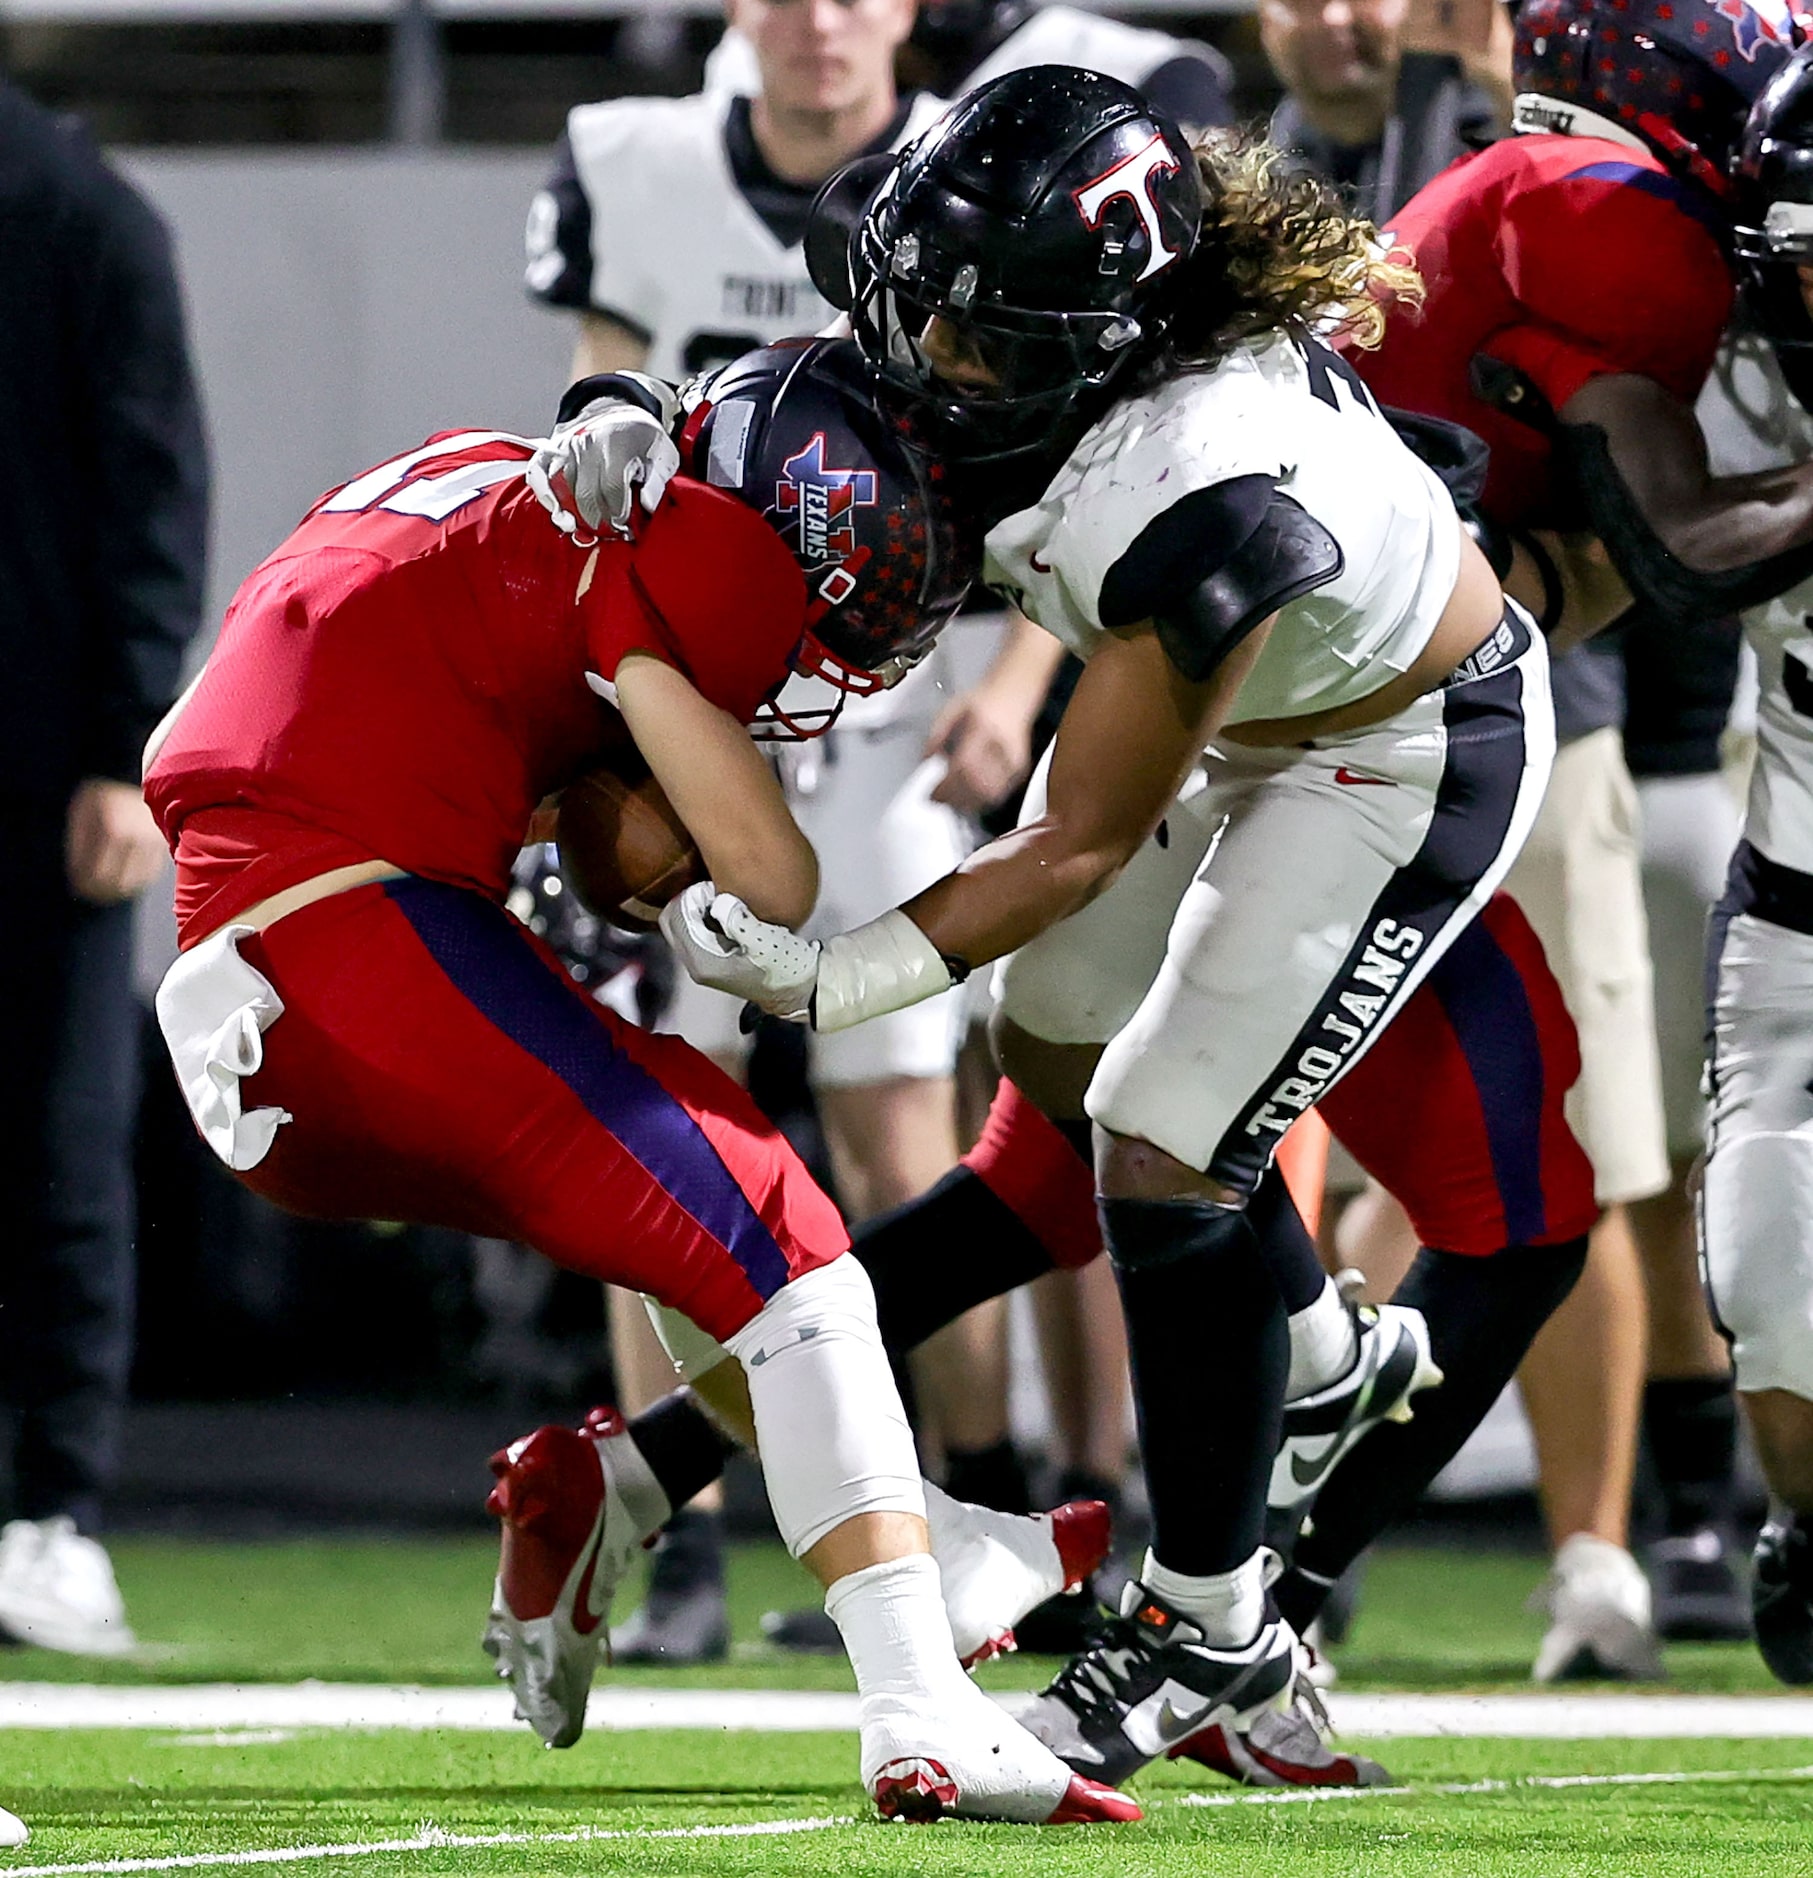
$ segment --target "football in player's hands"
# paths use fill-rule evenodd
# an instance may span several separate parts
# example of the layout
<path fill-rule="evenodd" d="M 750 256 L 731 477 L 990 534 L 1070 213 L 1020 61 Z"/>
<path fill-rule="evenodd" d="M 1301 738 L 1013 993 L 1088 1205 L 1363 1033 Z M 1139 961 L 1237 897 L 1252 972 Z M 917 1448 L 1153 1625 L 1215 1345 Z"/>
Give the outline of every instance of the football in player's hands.
<path fill-rule="evenodd" d="M 706 868 L 698 847 L 626 733 L 606 763 L 574 781 L 562 794 L 554 832 L 563 877 L 589 910 L 618 926 L 638 931 L 654 931 L 662 909 L 687 886 L 706 877 Z"/>

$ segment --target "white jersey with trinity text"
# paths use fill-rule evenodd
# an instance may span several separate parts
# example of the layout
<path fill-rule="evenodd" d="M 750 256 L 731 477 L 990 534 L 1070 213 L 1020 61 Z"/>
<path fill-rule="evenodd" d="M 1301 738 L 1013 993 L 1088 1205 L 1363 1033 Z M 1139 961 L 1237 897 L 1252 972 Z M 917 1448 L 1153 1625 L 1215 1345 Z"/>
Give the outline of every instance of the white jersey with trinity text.
<path fill-rule="evenodd" d="M 531 293 L 555 305 L 602 313 L 648 339 L 647 371 L 676 381 L 775 339 L 819 331 L 834 315 L 810 282 L 800 242 L 779 239 L 738 187 L 724 138 L 731 97 L 701 94 L 683 98 L 628 98 L 578 106 L 569 115 L 566 135 L 572 170 L 535 196 L 528 219 L 526 283 Z M 923 95 L 912 102 L 899 143 L 930 127 L 946 106 Z"/>
<path fill-rule="evenodd" d="M 1302 714 L 1354 703 L 1411 666 L 1427 644 L 1453 591 L 1459 565 L 1461 526 L 1446 488 L 1400 440 L 1350 366 L 1322 345 L 1270 336 L 1241 344 L 1212 369 L 1182 373 L 1147 394 L 1123 399 L 1088 432 L 1036 504 L 1006 519 L 988 535 L 983 579 L 1081 657 L 1088 659 L 1105 635 L 1100 608 L 1104 584 L 1124 559 L 1140 555 L 1142 532 L 1187 496 L 1242 477 L 1267 475 L 1332 536 L 1344 562 L 1332 581 L 1285 606 L 1230 715 L 1233 723 Z"/>
<path fill-rule="evenodd" d="M 1746 839 L 1772 862 L 1813 875 L 1813 578 L 1743 615 L 1744 634 L 1757 659 L 1759 688 L 1756 759 L 1751 776 L 1744 831 Z M 1737 474 L 1813 460 L 1813 420 L 1789 392 L 1766 345 L 1742 341 L 1726 348 L 1698 408 L 1715 475 Z"/>

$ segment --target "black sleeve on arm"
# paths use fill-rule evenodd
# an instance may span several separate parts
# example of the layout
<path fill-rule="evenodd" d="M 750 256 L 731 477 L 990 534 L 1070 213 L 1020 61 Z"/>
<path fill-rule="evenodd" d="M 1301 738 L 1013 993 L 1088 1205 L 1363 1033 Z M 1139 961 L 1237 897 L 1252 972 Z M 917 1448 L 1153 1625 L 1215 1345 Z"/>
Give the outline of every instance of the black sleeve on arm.
<path fill-rule="evenodd" d="M 183 650 L 200 623 L 206 558 L 208 467 L 203 421 L 188 354 L 181 297 L 167 233 L 156 213 L 122 179 L 103 171 L 88 211 L 70 225 L 76 242 L 74 306 L 90 367 L 79 425 L 81 458 L 90 467 L 92 512 L 80 774 L 138 782 L 143 744 L 179 690 Z"/>
<path fill-rule="evenodd" d="M 1187 495 L 1151 521 L 1109 571 L 1100 590 L 1099 615 L 1110 630 L 1152 618 L 1164 651 L 1178 671 L 1192 682 L 1203 682 L 1236 646 L 1279 608 L 1337 578 L 1345 563 L 1335 539 L 1267 474 L 1240 476 Z"/>
<path fill-rule="evenodd" d="M 525 235 L 526 250 L 525 287 L 530 296 L 556 307 L 584 310 L 590 309 L 593 270 L 591 205 L 579 176 L 568 135 L 562 134 L 551 175 L 531 204 Z"/>

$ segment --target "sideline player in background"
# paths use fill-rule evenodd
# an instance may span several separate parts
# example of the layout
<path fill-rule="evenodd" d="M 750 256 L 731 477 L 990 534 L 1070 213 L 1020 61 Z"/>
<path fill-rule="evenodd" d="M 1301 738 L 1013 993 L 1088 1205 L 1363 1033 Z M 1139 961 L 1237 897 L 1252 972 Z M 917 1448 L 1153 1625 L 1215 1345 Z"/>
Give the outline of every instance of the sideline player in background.
<path fill-rule="evenodd" d="M 632 368 L 677 381 L 772 339 L 820 330 L 831 316 L 808 276 L 801 245 L 807 211 L 822 179 L 855 156 L 892 149 L 929 125 L 943 106 L 935 99 L 897 95 L 893 60 L 913 21 L 913 0 L 732 0 L 728 16 L 752 49 L 759 81 L 753 97 L 710 91 L 687 98 L 631 98 L 581 106 L 572 111 L 553 175 L 528 212 L 526 286 L 542 303 L 580 315 L 572 377 Z M 957 812 L 928 798 L 934 779 L 919 758 L 940 704 L 941 654 L 897 691 L 855 708 L 829 737 L 782 760 L 795 813 L 822 859 L 832 925 L 875 913 L 933 879 L 966 851 L 970 838 Z M 843 1205 L 853 1221 L 900 1203 L 936 1180 L 958 1157 L 953 1072 L 963 1013 L 955 999 L 813 1054 L 812 1080 Z M 678 1516 L 655 1554 L 648 1600 L 612 1640 L 618 1660 L 681 1662 L 721 1659 L 730 1645 L 723 1589 L 721 1520 L 715 1496 Z M 640 1410 L 672 1385 L 673 1375 L 633 1298 L 613 1296 L 610 1313 L 614 1366 L 625 1407 Z M 746 1052 L 735 1003 L 682 979 L 675 1004 L 661 1022 L 734 1071 Z M 955 1480 L 961 1498 L 978 1497 L 969 1482 Z"/>

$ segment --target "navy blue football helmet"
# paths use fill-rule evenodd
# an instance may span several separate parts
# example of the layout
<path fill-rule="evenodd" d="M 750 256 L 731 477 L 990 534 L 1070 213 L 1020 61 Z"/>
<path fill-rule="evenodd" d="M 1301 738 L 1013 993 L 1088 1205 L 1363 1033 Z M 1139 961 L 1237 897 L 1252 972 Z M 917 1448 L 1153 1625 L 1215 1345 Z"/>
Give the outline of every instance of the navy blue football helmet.
<path fill-rule="evenodd" d="M 794 670 L 832 685 L 840 696 L 831 711 L 784 712 L 772 705 L 762 722 L 794 737 L 822 733 L 847 695 L 866 695 L 893 685 L 926 655 L 980 570 L 980 535 L 953 500 L 945 470 L 918 444 L 908 418 L 878 396 L 875 377 L 849 340 L 787 340 L 748 353 L 687 386 L 680 446 L 685 473 L 735 493 L 771 523 L 802 567 L 809 594 L 807 632 Z"/>
<path fill-rule="evenodd" d="M 1566 129 L 1591 134 L 1582 112 L 1644 142 L 1672 172 L 1725 201 L 1731 194 L 1729 168 L 1751 107 L 1808 33 L 1800 0 L 1524 0 L 1516 15 L 1513 65 L 1518 130 Z"/>

